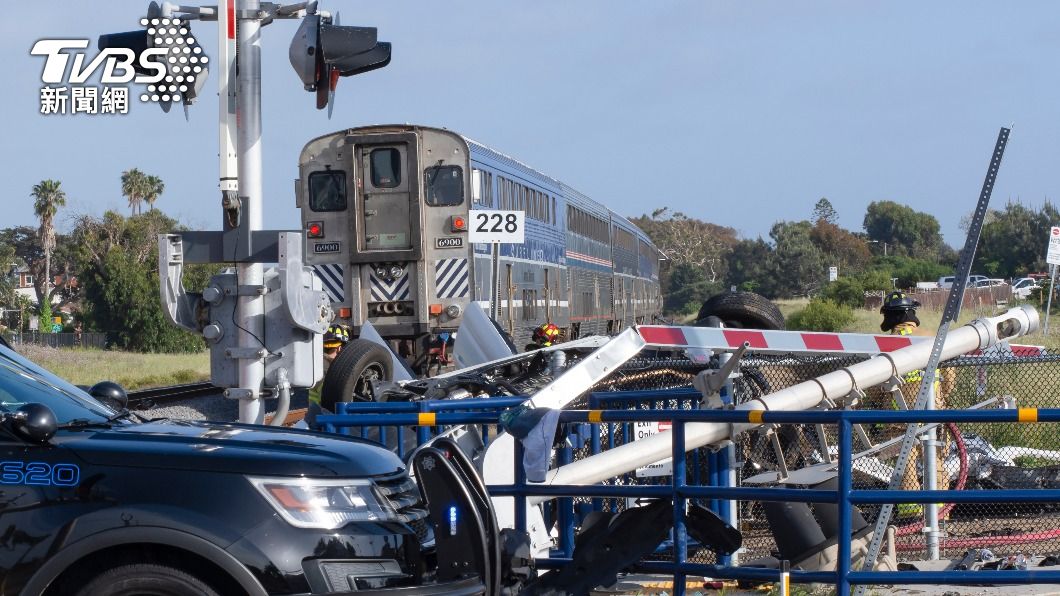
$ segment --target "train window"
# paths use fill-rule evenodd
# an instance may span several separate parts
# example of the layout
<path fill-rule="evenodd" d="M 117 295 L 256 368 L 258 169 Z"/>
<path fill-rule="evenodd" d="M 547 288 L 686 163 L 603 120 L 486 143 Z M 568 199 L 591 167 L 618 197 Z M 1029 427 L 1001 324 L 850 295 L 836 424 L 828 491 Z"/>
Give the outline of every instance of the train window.
<path fill-rule="evenodd" d="M 319 212 L 334 211 L 342 211 L 347 209 L 346 186 L 346 179 L 345 172 L 334 170 L 312 172 L 308 177 L 309 195 L 309 205 L 311 210 Z"/>
<path fill-rule="evenodd" d="M 525 320 L 533 320 L 537 318 L 537 290 L 523 290 L 522 317 Z"/>
<path fill-rule="evenodd" d="M 433 206 L 453 206 L 463 204 L 464 198 L 462 168 L 458 166 L 436 166 L 425 169 L 426 204 Z"/>
<path fill-rule="evenodd" d="M 372 185 L 376 188 L 395 188 L 401 183 L 401 163 L 400 152 L 394 148 L 373 149 L 370 155 Z"/>

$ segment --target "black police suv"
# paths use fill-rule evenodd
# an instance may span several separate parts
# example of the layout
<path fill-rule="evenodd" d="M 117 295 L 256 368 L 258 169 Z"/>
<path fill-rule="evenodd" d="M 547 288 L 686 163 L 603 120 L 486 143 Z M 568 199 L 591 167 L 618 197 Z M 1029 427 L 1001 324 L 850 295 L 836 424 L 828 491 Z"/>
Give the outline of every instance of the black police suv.
<path fill-rule="evenodd" d="M 430 495 L 420 492 L 400 460 L 390 452 L 361 441 L 340 436 L 249 425 L 162 420 L 140 422 L 125 411 L 104 404 L 17 354 L 0 340 L 0 595 L 246 594 L 479 594 L 490 590 L 476 572 L 474 562 L 448 562 L 434 529 L 445 526 L 445 540 L 461 540 L 464 524 L 455 521 L 478 497 L 457 482 L 444 497 L 444 525 L 434 524 Z M 480 529 L 473 544 L 493 548 Z M 447 571 L 437 572 L 444 558 Z"/>

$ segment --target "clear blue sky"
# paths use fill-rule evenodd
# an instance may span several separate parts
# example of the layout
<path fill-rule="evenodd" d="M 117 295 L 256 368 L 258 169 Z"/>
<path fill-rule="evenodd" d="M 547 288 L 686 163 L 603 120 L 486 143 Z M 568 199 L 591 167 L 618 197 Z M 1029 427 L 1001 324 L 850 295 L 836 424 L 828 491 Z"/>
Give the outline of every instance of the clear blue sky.
<path fill-rule="evenodd" d="M 765 236 L 774 221 L 807 219 L 817 198 L 828 197 L 839 212 L 841 225 L 859 231 L 867 203 L 888 198 L 936 215 L 951 246 L 964 243 L 958 220 L 974 207 L 999 125 L 1016 124 L 993 197 L 995 208 L 1016 197 L 1033 206 L 1060 195 L 1060 78 L 1060 4 L 1053 2 L 987 3 L 941 2 L 642 2 L 603 0 L 524 2 L 330 2 L 321 8 L 340 12 L 343 24 L 373 25 L 395 47 L 389 68 L 340 81 L 333 120 L 313 107 L 313 95 L 302 90 L 286 58 L 296 21 L 279 21 L 266 28 L 264 48 L 264 136 L 266 227 L 297 226 L 292 191 L 298 153 L 309 138 L 353 125 L 406 122 L 448 127 L 493 146 L 569 184 L 628 216 L 664 206 L 737 229 L 743 237 Z M 219 229 L 215 75 L 186 123 L 179 109 L 164 115 L 157 106 L 134 101 L 127 116 L 40 116 L 41 58 L 28 54 L 36 39 L 85 37 L 137 28 L 146 1 L 67 2 L 39 0 L 7 4 L 0 27 L 3 133 L 0 162 L 5 191 L 0 226 L 34 223 L 29 192 L 40 179 L 59 178 L 70 199 L 66 213 L 128 211 L 119 183 L 120 172 L 133 166 L 163 178 L 167 188 L 158 206 L 198 229 Z M 210 56 L 215 55 L 216 24 L 195 22 L 193 30 Z"/>

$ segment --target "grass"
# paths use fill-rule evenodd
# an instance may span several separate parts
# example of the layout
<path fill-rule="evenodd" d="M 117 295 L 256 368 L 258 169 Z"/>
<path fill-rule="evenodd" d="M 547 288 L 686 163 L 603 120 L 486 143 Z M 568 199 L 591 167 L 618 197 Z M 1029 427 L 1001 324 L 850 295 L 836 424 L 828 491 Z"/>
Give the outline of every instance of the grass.
<path fill-rule="evenodd" d="M 20 345 L 17 350 L 26 357 L 72 383 L 80 385 L 90 385 L 103 380 L 115 381 L 129 390 L 196 382 L 208 380 L 210 375 L 209 352 L 190 354 L 148 354 L 96 349 L 70 348 L 59 349 L 33 345 Z"/>
<path fill-rule="evenodd" d="M 859 308 L 854 310 L 855 319 L 842 332 L 881 334 L 880 325 L 882 318 L 878 310 Z M 1060 334 L 1055 333 L 1054 329 L 1060 329 L 1060 316 L 1050 320 L 1051 328 L 1050 335 L 1046 336 L 1040 331 L 1029 336 L 1018 338 L 1014 343 L 1029 345 L 1040 345 L 1060 352 Z M 919 309 L 917 313 L 922 325 L 914 335 L 933 336 L 941 322 L 942 310 Z M 962 309 L 957 325 L 964 325 L 975 319 L 986 316 L 993 316 L 1007 309 L 987 309 Z M 774 301 L 786 319 L 794 312 L 803 308 L 809 303 L 809 299 L 786 299 Z M 1044 325 L 1044 309 L 1039 309 L 1042 325 Z"/>

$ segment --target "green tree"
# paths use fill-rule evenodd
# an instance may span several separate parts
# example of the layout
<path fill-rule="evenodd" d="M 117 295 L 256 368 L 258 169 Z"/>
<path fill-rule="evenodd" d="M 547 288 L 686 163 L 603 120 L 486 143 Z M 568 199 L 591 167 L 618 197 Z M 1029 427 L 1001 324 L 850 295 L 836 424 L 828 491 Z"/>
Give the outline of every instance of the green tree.
<path fill-rule="evenodd" d="M 16 302 L 15 297 L 16 295 L 13 271 L 18 267 L 18 259 L 16 255 L 14 247 L 0 241 L 0 308 L 13 308 Z M 5 323 L 1 319 L 0 324 Z"/>
<path fill-rule="evenodd" d="M 86 326 L 106 332 L 111 343 L 121 348 L 136 351 L 179 352 L 198 351 L 204 348 L 203 340 L 170 324 L 163 313 L 159 297 L 158 254 L 157 234 L 181 229 L 178 223 L 157 210 L 126 218 L 110 210 L 100 218 L 81 216 L 71 234 L 77 255 L 79 278 L 83 291 L 83 314 Z M 218 269 L 200 265 L 185 267 L 184 283 L 190 289 L 203 288 L 211 272 Z"/>
<path fill-rule="evenodd" d="M 689 263 L 682 263 L 674 267 L 669 278 L 669 285 L 665 294 L 664 307 L 668 313 L 679 314 L 692 314 L 697 312 L 704 301 L 711 296 L 721 291 L 722 287 L 720 283 L 708 281 L 702 269 Z"/>
<path fill-rule="evenodd" d="M 902 255 L 931 260 L 939 261 L 944 247 L 938 221 L 934 216 L 916 211 L 909 207 L 892 201 L 877 201 L 869 204 L 864 220 L 864 228 L 870 239 L 882 243 L 886 243 L 888 253 L 892 255 Z"/>
<path fill-rule="evenodd" d="M 807 220 L 798 222 L 779 222 L 772 227 L 770 234 L 775 244 L 776 273 L 780 278 L 781 297 L 802 296 L 810 296 L 818 291 L 827 278 L 827 265 L 824 254 L 812 241 L 812 226 Z"/>
<path fill-rule="evenodd" d="M 61 182 L 54 180 L 44 180 L 33 187 L 31 194 L 34 200 L 34 211 L 40 222 L 38 233 L 45 259 L 44 274 L 44 289 L 40 304 L 45 305 L 50 311 L 52 278 L 51 273 L 51 255 L 56 243 L 54 221 L 55 216 L 60 207 L 65 206 L 66 196 L 61 187 Z"/>
<path fill-rule="evenodd" d="M 758 293 L 768 298 L 776 298 L 781 296 L 781 284 L 776 265 L 776 258 L 773 248 L 761 238 L 753 240 L 745 239 L 735 243 L 729 257 L 729 269 L 727 279 L 727 286 L 734 286 L 743 291 L 749 291 Z"/>
<path fill-rule="evenodd" d="M 826 197 L 822 197 L 816 204 L 812 213 L 810 221 L 815 224 L 822 222 L 835 225 L 838 219 L 838 214 L 831 203 Z"/>
<path fill-rule="evenodd" d="M 852 276 L 841 276 L 835 281 L 828 284 L 822 292 L 822 298 L 829 300 L 837 304 L 841 304 L 854 308 L 863 308 L 865 301 L 865 287 L 860 277 Z"/>
<path fill-rule="evenodd" d="M 145 176 L 144 187 L 145 192 L 144 197 L 144 201 L 148 203 L 150 209 L 155 210 L 154 204 L 164 191 L 165 186 L 163 181 L 159 177 L 152 175 Z"/>
<path fill-rule="evenodd" d="M 135 215 L 141 213 L 141 205 L 144 200 L 151 189 L 148 180 L 148 176 L 138 169 L 134 168 L 121 173 L 121 181 L 122 195 L 127 198 L 130 209 L 131 215 Z"/>
<path fill-rule="evenodd" d="M 992 277 L 1015 277 L 1032 272 L 1044 271 L 1048 268 L 1044 260 L 1051 226 L 1060 224 L 1060 212 L 1048 201 L 1037 211 L 1019 203 L 1009 202 L 1002 211 L 992 211 L 991 216 L 983 228 L 976 254 L 975 271 L 984 273 Z"/>
<path fill-rule="evenodd" d="M 859 274 L 868 267 L 872 260 L 872 255 L 864 239 L 824 219 L 817 219 L 811 231 L 810 236 L 812 241 L 820 250 L 824 256 L 828 266 L 837 266 L 841 275 L 850 275 Z"/>
<path fill-rule="evenodd" d="M 726 276 L 727 256 L 737 240 L 735 230 L 690 217 L 680 212 L 671 212 L 667 207 L 654 210 L 652 214 L 629 219 L 648 235 L 652 241 L 669 259 L 671 269 L 685 263 L 702 269 L 707 280 L 713 282 L 718 282 Z"/>

